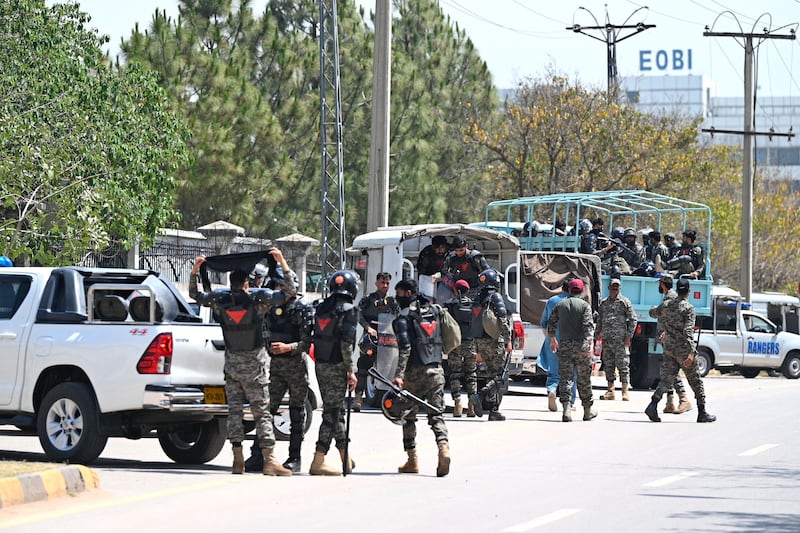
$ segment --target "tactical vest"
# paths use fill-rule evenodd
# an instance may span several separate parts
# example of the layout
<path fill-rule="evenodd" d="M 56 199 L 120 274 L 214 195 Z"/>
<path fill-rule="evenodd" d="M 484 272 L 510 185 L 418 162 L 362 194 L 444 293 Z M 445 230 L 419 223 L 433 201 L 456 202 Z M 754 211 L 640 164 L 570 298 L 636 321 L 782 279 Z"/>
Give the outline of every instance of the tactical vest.
<path fill-rule="evenodd" d="M 448 310 L 459 325 L 462 336 L 462 341 L 465 339 L 471 339 L 471 328 L 473 317 L 473 303 L 471 299 L 465 297 L 450 302 L 446 305 Z"/>
<path fill-rule="evenodd" d="M 335 302 L 331 296 L 320 304 L 316 311 L 313 334 L 314 356 L 317 362 L 328 363 L 335 363 L 342 362 L 341 344 L 342 330 L 340 323 L 342 315 L 354 308 L 353 303 Z"/>
<path fill-rule="evenodd" d="M 220 315 L 222 331 L 226 347 L 229 351 L 253 351 L 263 346 L 263 341 L 261 327 L 261 318 L 256 311 L 255 304 L 245 292 L 234 292 L 219 306 L 221 310 Z"/>
<path fill-rule="evenodd" d="M 441 332 L 440 318 L 438 314 L 432 306 L 428 306 L 425 310 L 411 309 L 408 315 L 409 321 L 412 325 L 413 337 L 411 341 L 412 347 L 412 358 L 416 358 L 417 362 L 425 365 L 433 363 L 442 363 L 443 342 Z"/>
<path fill-rule="evenodd" d="M 387 296 L 382 298 L 374 293 L 367 296 L 368 299 L 364 308 L 363 307 L 362 315 L 365 320 L 371 324 L 377 324 L 380 313 L 388 313 L 393 308 L 390 304 L 391 298 Z"/>
<path fill-rule="evenodd" d="M 274 342 L 291 343 L 300 341 L 300 327 L 293 323 L 292 319 L 297 309 L 296 300 L 285 306 L 274 307 L 267 312 L 265 321 L 269 341 Z"/>

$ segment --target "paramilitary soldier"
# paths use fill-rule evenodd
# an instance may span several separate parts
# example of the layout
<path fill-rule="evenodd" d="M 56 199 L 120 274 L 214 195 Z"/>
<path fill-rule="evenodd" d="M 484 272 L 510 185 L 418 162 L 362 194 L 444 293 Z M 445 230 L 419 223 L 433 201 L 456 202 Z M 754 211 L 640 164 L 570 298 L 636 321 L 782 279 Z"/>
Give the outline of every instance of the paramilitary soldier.
<path fill-rule="evenodd" d="M 473 318 L 473 301 L 467 294 L 470 288 L 468 283 L 464 280 L 458 280 L 455 285 L 456 297 L 444 305 L 459 325 L 462 340 L 461 344 L 448 354 L 448 363 L 450 371 L 450 389 L 454 402 L 453 417 L 461 417 L 463 413 L 461 398 L 462 382 L 465 386 L 468 400 L 468 417 L 476 417 L 472 398 L 477 392 L 476 362 L 477 356 L 471 331 Z"/>
<path fill-rule="evenodd" d="M 470 296 L 474 296 L 478 291 L 481 285 L 479 278 L 480 273 L 490 268 L 486 259 L 478 250 L 468 250 L 467 243 L 463 236 L 458 235 L 453 238 L 451 246 L 451 250 L 445 257 L 441 272 L 437 275 L 434 275 L 434 280 L 443 279 L 444 283 L 452 287 L 457 280 L 462 279 L 469 283 L 471 290 Z"/>
<path fill-rule="evenodd" d="M 651 307 L 649 311 L 650 316 L 657 319 L 657 339 L 662 342 L 664 331 L 663 318 L 660 314 L 669 301 L 677 298 L 677 293 L 672 289 L 673 285 L 673 278 L 671 274 L 664 272 L 659 279 L 659 293 L 663 294 L 662 305 Z M 674 391 L 678 393 L 679 401 L 677 408 L 675 404 L 673 390 L 671 389 L 667 391 L 667 401 L 663 412 L 668 413 L 679 414 L 691 410 L 692 406 L 687 395 L 680 375 L 676 374 L 674 387 Z"/>
<path fill-rule="evenodd" d="M 306 355 L 310 349 L 314 315 L 312 306 L 295 296 L 287 299 L 284 304 L 271 308 L 264 317 L 264 337 L 270 360 L 269 384 L 270 400 L 270 411 L 273 416 L 277 414 L 282 400 L 288 390 L 289 396 L 289 412 L 290 424 L 289 457 L 282 465 L 296 473 L 301 470 L 301 447 L 304 436 L 305 424 L 305 411 L 304 406 L 308 393 L 309 385 Z M 289 284 L 297 288 L 296 274 L 289 268 L 282 254 L 277 248 L 273 248 L 272 252 L 281 269 L 266 281 L 267 288 L 281 292 Z M 256 435 L 250 456 L 245 463 L 246 471 L 256 471 L 262 469 L 262 456 L 258 452 L 259 440 Z"/>
<path fill-rule="evenodd" d="M 262 333 L 262 318 L 267 310 L 284 302 L 286 296 L 293 297 L 295 293 L 294 287 L 287 287 L 284 293 L 267 289 L 256 289 L 248 294 L 248 272 L 234 270 L 230 275 L 230 291 L 198 292 L 197 279 L 200 268 L 205 260 L 205 256 L 199 256 L 195 262 L 189 284 L 189 295 L 201 305 L 210 307 L 220 318 L 226 347 L 224 368 L 225 380 L 225 389 L 229 410 L 227 425 L 228 438 L 232 444 L 234 457 L 232 470 L 233 474 L 242 474 L 245 468 L 242 445 L 245 435 L 243 425 L 243 406 L 245 399 L 249 400 L 250 406 L 256 425 L 257 434 L 262 447 L 263 467 L 262 474 L 267 475 L 291 476 L 292 471 L 281 466 L 274 458 L 273 452 L 275 443 L 274 432 L 268 402 L 269 395 L 266 368 L 266 354 Z"/>
<path fill-rule="evenodd" d="M 599 305 L 596 328 L 594 334 L 595 341 L 602 335 L 602 357 L 607 383 L 607 391 L 600 399 L 615 400 L 615 374 L 618 369 L 622 388 L 622 401 L 629 401 L 629 356 L 625 351 L 630 349 L 631 343 L 637 324 L 636 314 L 629 299 L 621 294 L 621 281 L 617 278 L 612 278 L 609 283 L 609 294 Z"/>
<path fill-rule="evenodd" d="M 429 424 L 434 434 L 439 450 L 436 474 L 439 478 L 449 474 L 450 460 L 448 434 L 442 413 L 444 409 L 444 391 L 445 379 L 441 364 L 443 344 L 441 329 L 441 318 L 442 308 L 432 304 L 423 295 L 419 294 L 416 282 L 412 280 L 402 280 L 396 284 L 396 299 L 402 313 L 393 322 L 393 329 L 398 342 L 399 356 L 394 382 L 400 387 L 425 400 L 438 409 L 438 413 L 428 410 L 427 415 Z M 414 405 L 403 424 L 403 445 L 408 457 L 406 463 L 398 468 L 399 473 L 419 473 L 419 467 L 416 449 L 416 415 L 420 406 Z"/>
<path fill-rule="evenodd" d="M 322 475 L 337 476 L 342 474 L 342 469 L 323 462 L 334 438 L 344 467 L 345 450 L 348 443 L 345 431 L 345 414 L 342 406 L 346 391 L 355 389 L 357 381 L 353 368 L 353 354 L 357 324 L 357 310 L 353 302 L 357 294 L 358 274 L 348 270 L 341 270 L 333 273 L 328 283 L 329 296 L 316 307 L 312 340 L 316 362 L 315 368 L 323 403 L 323 412 L 313 461 L 310 468 L 310 475 Z M 351 472 L 355 464 L 350 456 L 347 473 Z"/>
<path fill-rule="evenodd" d="M 657 406 L 664 393 L 673 388 L 676 377 L 682 366 L 690 386 L 694 392 L 698 407 L 698 423 L 714 422 L 717 417 L 706 412 L 704 386 L 697 369 L 697 364 L 695 359 L 696 349 L 694 338 L 694 330 L 696 315 L 695 309 L 688 300 L 688 295 L 690 288 L 689 280 L 684 278 L 677 281 L 677 298 L 661 304 L 662 308 L 660 315 L 663 319 L 664 331 L 664 358 L 661 368 L 660 381 L 645 412 L 651 421 L 660 423 Z"/>
<path fill-rule="evenodd" d="M 493 421 L 505 421 L 505 416 L 498 410 L 502 400 L 503 380 L 507 359 L 512 349 L 510 318 L 503 299 L 498 290 L 500 286 L 500 276 L 495 269 L 486 269 L 479 274 L 480 291 L 473 303 L 473 316 L 471 328 L 471 334 L 474 339 L 476 352 L 481 355 L 488 375 L 487 382 L 479 393 L 471 396 L 472 407 L 478 417 L 483 417 L 484 403 L 489 409 L 488 420 Z M 483 315 L 485 308 L 491 309 L 497 321 L 496 332 L 489 332 L 484 328 Z"/>
<path fill-rule="evenodd" d="M 361 299 L 358 305 L 358 320 L 365 333 L 377 340 L 379 336 L 378 328 L 379 316 L 383 314 L 398 315 L 400 310 L 393 297 L 388 295 L 389 288 L 391 283 L 391 274 L 384 272 L 377 273 L 375 284 L 376 290 Z M 355 392 L 355 399 L 353 405 L 353 411 L 360 412 L 362 405 L 362 397 L 366 388 L 369 370 L 375 362 L 376 353 L 368 354 L 360 353 L 357 363 L 357 376 L 358 382 Z"/>
<path fill-rule="evenodd" d="M 591 381 L 591 356 L 594 327 L 591 306 L 581 297 L 584 289 L 583 281 L 576 278 L 569 282 L 569 297 L 562 300 L 555 306 L 548 322 L 547 332 L 550 338 L 551 350 L 557 354 L 559 360 L 560 398 L 563 410 L 562 422 L 572 422 L 570 397 L 575 371 L 577 369 L 578 383 L 577 388 L 584 410 L 583 421 L 589 421 L 597 416 L 597 410 L 593 407 Z M 555 335 L 558 326 L 558 339 Z"/>

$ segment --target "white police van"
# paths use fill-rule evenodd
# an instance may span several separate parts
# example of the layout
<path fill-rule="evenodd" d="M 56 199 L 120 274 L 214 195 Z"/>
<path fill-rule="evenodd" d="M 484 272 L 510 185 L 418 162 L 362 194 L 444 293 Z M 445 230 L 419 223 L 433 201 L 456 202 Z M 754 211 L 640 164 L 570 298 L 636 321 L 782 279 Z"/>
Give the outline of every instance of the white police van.
<path fill-rule="evenodd" d="M 765 316 L 750 309 L 750 305 L 743 302 L 740 293 L 727 287 L 715 286 L 711 289 L 714 300 L 712 316 L 701 318 L 700 323 L 697 357 L 698 369 L 701 376 L 705 376 L 712 367 L 723 371 L 738 370 L 745 378 L 754 378 L 763 370 L 778 370 L 787 378 L 792 379 L 800 378 L 800 335 L 785 331 Z"/>

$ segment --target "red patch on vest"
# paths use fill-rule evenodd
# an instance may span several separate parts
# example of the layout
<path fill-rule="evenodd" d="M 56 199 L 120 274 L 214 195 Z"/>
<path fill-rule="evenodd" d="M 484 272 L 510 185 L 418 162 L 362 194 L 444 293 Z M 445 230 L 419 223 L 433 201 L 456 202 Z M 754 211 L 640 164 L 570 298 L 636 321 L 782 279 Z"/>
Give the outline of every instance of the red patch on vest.
<path fill-rule="evenodd" d="M 247 314 L 248 310 L 225 310 L 226 314 L 237 324 L 239 324 L 244 316 Z"/>
<path fill-rule="evenodd" d="M 321 330 L 324 330 L 328 326 L 332 319 L 333 318 L 317 318 L 317 322 L 319 325 Z"/>
<path fill-rule="evenodd" d="M 472 310 L 472 312 L 475 317 L 479 316 L 482 311 L 483 308 L 481 307 L 473 307 Z"/>
<path fill-rule="evenodd" d="M 426 332 L 428 336 L 432 336 L 434 331 L 435 331 L 437 325 L 437 321 L 431 321 L 433 322 L 425 323 L 421 323 L 419 324 L 422 329 Z"/>

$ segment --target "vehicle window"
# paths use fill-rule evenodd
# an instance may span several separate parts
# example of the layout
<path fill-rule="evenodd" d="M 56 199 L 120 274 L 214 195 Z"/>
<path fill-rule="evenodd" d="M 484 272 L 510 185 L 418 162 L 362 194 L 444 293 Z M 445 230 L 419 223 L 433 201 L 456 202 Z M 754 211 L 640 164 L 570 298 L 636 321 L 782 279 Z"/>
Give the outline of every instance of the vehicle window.
<path fill-rule="evenodd" d="M 747 330 L 751 332 L 766 333 L 775 333 L 775 330 L 773 326 L 762 318 L 755 316 L 749 315 L 745 317 L 745 322 Z"/>
<path fill-rule="evenodd" d="M 719 331 L 736 331 L 736 317 L 735 310 L 723 309 L 719 309 L 716 316 L 716 329 Z"/>
<path fill-rule="evenodd" d="M 21 305 L 30 288 L 30 279 L 19 276 L 0 278 L 0 320 L 12 318 Z"/>

